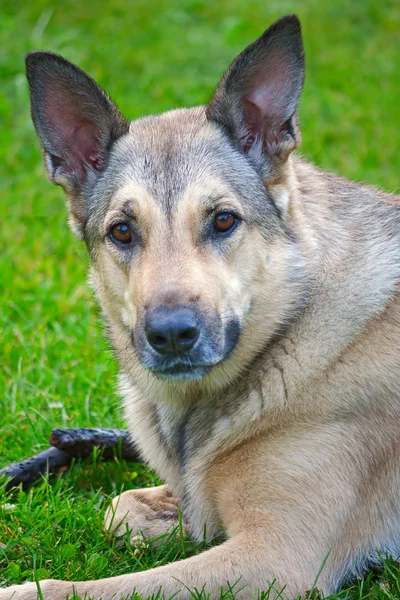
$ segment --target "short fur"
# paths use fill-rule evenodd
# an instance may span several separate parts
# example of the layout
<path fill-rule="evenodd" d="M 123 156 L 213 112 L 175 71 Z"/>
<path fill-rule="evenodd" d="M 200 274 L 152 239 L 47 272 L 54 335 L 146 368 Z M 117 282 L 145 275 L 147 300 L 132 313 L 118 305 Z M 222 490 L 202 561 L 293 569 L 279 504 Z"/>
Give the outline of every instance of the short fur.
<path fill-rule="evenodd" d="M 290 152 L 300 143 L 297 110 L 304 70 L 299 21 L 292 15 L 279 20 L 233 63 L 207 107 L 179 110 L 127 124 L 98 85 L 61 58 L 42 52 L 27 58 L 33 117 L 42 143 L 50 179 L 67 190 L 72 226 L 87 242 L 92 264 L 91 279 L 102 307 L 121 368 L 121 388 L 127 422 L 145 458 L 167 484 L 157 489 L 125 491 L 106 515 L 106 525 L 120 533 L 124 518 L 134 534 L 158 535 L 176 524 L 178 502 L 182 508 L 185 524 L 195 539 L 201 539 L 205 528 L 209 539 L 224 530 L 226 542 L 194 557 L 145 572 L 86 582 L 43 581 L 41 585 L 44 600 L 62 600 L 75 589 L 79 594 L 105 600 L 126 598 L 135 590 L 145 598 L 161 589 L 166 597 L 190 598 L 189 588 L 203 589 L 215 598 L 223 587 L 237 583 L 240 598 L 249 598 L 259 590 L 286 586 L 284 595 L 291 599 L 311 588 L 323 560 L 327 559 L 317 585 L 327 595 L 380 559 L 378 553 L 400 555 L 400 297 L 400 199 L 322 171 Z M 202 334 L 183 377 L 162 376 L 164 366 L 147 344 L 144 326 L 149 309 L 190 305 L 201 317 Z M 234 210 L 242 219 L 235 231 L 224 240 L 210 233 L 210 216 L 219 210 Z M 128 251 L 117 248 L 107 235 L 113 222 L 129 221 L 135 233 L 135 246 Z M 36 584 L 25 584 L 0 591 L 0 600 L 36 600 Z"/>

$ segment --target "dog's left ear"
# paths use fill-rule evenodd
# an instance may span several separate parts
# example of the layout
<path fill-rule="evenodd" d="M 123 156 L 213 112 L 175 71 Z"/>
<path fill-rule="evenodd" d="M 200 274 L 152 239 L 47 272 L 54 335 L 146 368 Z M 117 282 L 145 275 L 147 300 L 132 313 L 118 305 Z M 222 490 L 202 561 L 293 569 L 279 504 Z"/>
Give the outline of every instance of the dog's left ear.
<path fill-rule="evenodd" d="M 288 15 L 275 22 L 263 35 L 238 56 L 224 76 L 207 108 L 208 119 L 223 126 L 234 139 L 244 153 L 249 153 L 255 160 L 278 164 L 286 160 L 289 154 L 300 142 L 297 114 L 298 104 L 304 81 L 304 56 L 302 43 L 300 22 L 295 15 Z"/>
<path fill-rule="evenodd" d="M 32 52 L 26 56 L 26 71 L 31 93 L 31 110 L 33 121 L 42 145 L 47 173 L 52 184 L 61 185 L 66 193 L 72 229 L 82 237 L 89 207 L 84 196 L 85 185 L 91 187 L 107 163 L 109 152 L 113 142 L 128 131 L 128 124 L 102 88 L 82 70 L 60 56 L 49 52 Z"/>

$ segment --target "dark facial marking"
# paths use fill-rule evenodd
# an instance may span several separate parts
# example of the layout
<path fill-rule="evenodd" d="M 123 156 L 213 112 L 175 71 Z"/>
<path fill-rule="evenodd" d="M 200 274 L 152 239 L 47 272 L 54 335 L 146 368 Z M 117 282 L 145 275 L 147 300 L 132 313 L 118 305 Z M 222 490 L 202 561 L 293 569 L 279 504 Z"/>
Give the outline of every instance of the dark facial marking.
<path fill-rule="evenodd" d="M 240 322 L 236 319 L 231 319 L 228 323 L 225 330 L 225 349 L 226 357 L 232 352 L 238 342 L 240 336 L 241 328 Z"/>

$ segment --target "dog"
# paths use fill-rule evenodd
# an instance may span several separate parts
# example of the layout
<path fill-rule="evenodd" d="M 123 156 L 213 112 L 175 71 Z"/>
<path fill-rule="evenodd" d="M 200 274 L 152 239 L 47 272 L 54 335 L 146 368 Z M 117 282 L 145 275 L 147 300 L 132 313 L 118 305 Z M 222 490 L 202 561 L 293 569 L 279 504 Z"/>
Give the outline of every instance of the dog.
<path fill-rule="evenodd" d="M 400 198 L 322 171 L 293 153 L 300 143 L 298 104 L 304 81 L 304 59 L 299 19 L 291 14 L 277 21 L 231 64 L 208 105 L 147 117 L 128 123 L 102 89 L 81 70 L 56 54 L 35 51 L 26 57 L 32 112 L 50 182 L 65 188 L 72 230 L 86 243 L 91 261 L 91 280 L 108 324 L 110 338 L 121 367 L 120 383 L 126 419 L 144 458 L 166 483 L 162 487 L 125 491 L 106 514 L 107 528 L 158 537 L 177 525 L 179 505 L 185 526 L 196 541 L 223 533 L 226 541 L 190 558 L 143 572 L 87 582 L 41 581 L 43 600 L 63 600 L 72 593 L 103 600 L 130 598 L 132 593 L 189 599 L 194 588 L 216 598 L 222 589 L 238 586 L 237 596 L 246 600 L 269 588 L 272 597 L 295 598 L 316 585 L 325 594 L 333 593 L 348 580 L 359 576 L 383 554 L 400 555 Z M 36 583 L 1 589 L 0 600 L 36 600 Z"/>

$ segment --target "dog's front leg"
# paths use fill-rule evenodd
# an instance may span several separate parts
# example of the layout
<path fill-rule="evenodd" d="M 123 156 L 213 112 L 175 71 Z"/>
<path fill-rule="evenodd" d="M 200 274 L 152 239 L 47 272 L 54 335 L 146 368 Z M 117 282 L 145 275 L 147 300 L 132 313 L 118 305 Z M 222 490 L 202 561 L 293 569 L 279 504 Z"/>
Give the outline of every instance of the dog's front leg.
<path fill-rule="evenodd" d="M 266 544 L 262 531 L 250 531 L 239 534 L 222 545 L 185 560 L 142 572 L 93 581 L 79 582 L 69 582 L 53 580 L 46 580 L 39 583 L 44 600 L 64 600 L 75 592 L 82 598 L 101 600 L 115 600 L 130 599 L 134 591 L 145 598 L 160 591 L 166 599 L 177 593 L 181 600 L 191 599 L 191 592 L 194 588 L 203 589 L 213 597 L 219 595 L 221 589 L 232 585 L 236 591 L 243 589 L 238 596 L 242 598 L 249 598 L 259 586 L 265 589 L 268 585 L 265 570 Z M 36 583 L 29 583 L 21 586 L 14 586 L 0 591 L 0 600 L 38 600 Z"/>

